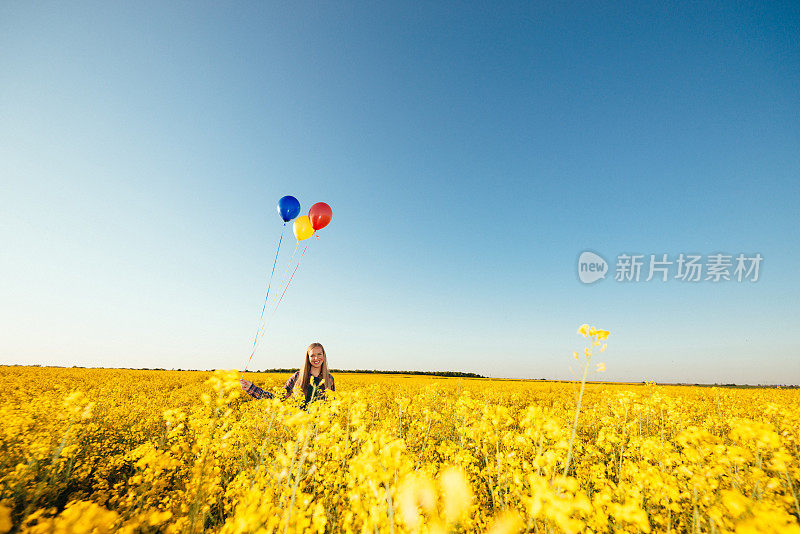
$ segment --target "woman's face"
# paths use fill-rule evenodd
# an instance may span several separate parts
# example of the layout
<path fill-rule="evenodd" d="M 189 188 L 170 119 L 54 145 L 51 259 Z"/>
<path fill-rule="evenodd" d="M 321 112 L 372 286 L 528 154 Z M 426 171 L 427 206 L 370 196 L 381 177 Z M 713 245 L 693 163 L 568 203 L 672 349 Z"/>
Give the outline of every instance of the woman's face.
<path fill-rule="evenodd" d="M 308 356 L 311 365 L 314 369 L 318 369 L 322 366 L 324 359 L 324 353 L 322 347 L 314 347 Z"/>

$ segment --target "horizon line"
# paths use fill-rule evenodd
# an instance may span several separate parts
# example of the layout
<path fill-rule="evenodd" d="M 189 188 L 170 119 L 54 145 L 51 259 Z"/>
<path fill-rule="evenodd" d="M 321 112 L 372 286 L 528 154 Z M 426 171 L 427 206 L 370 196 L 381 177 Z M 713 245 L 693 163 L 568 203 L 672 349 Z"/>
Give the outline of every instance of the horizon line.
<path fill-rule="evenodd" d="M 566 383 L 580 383 L 580 380 L 575 380 L 540 378 L 522 378 L 485 376 L 477 373 L 458 371 L 416 371 L 406 370 L 330 369 L 330 372 L 358 374 L 382 374 L 431 376 L 442 378 L 460 378 L 494 380 Z M 651 382 L 657 385 L 671 386 L 702 387 L 789 389 L 800 389 L 800 385 L 795 384 L 700 383 L 678 382 L 659 382 L 651 380 L 633 381 L 608 381 L 586 380 L 586 384 L 639 385 L 644 385 Z M 0 364 L 0 368 L 5 367 L 24 367 L 66 369 L 110 369 L 140 371 L 208 372 L 228 369 L 202 369 L 127 367 L 110 367 L 43 365 L 39 364 Z M 297 368 L 275 368 L 260 370 L 251 370 L 245 372 L 265 374 L 293 372 Z"/>

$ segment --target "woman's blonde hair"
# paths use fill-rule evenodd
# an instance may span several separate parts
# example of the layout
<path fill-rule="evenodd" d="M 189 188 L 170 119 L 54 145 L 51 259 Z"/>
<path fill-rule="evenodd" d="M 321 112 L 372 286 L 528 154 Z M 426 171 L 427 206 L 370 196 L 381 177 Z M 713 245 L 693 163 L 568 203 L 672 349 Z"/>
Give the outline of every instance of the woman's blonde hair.
<path fill-rule="evenodd" d="M 303 364 L 300 369 L 300 373 L 295 387 L 300 389 L 300 390 L 304 395 L 310 383 L 311 376 L 310 372 L 311 366 L 309 357 L 312 351 L 318 347 L 322 349 L 323 357 L 323 363 L 321 369 L 321 375 L 324 379 L 325 387 L 329 391 L 333 386 L 333 380 L 329 372 L 327 357 L 324 347 L 320 343 L 316 342 L 309 345 L 306 351 Z"/>

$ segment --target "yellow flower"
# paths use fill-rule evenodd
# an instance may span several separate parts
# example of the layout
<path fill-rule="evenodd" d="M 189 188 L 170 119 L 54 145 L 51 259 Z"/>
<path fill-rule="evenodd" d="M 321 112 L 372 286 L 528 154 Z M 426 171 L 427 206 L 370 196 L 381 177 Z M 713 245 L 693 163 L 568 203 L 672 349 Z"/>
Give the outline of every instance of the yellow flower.
<path fill-rule="evenodd" d="M 442 492 L 444 499 L 444 514 L 447 522 L 451 524 L 459 521 L 462 515 L 466 512 L 470 505 L 472 500 L 472 492 L 468 485 L 465 473 L 459 468 L 452 467 L 445 470 L 440 477 L 440 481 Z"/>
<path fill-rule="evenodd" d="M 11 511 L 8 507 L 0 505 L 0 534 L 4 534 L 9 531 L 12 527 L 11 516 Z"/>
<path fill-rule="evenodd" d="M 487 532 L 487 534 L 517 534 L 524 526 L 523 522 L 517 514 L 512 512 L 504 512 L 495 520 L 491 528 Z"/>
<path fill-rule="evenodd" d="M 737 518 L 745 512 L 751 503 L 749 499 L 738 492 L 733 490 L 724 490 L 721 492 L 722 498 L 722 502 L 734 518 Z"/>

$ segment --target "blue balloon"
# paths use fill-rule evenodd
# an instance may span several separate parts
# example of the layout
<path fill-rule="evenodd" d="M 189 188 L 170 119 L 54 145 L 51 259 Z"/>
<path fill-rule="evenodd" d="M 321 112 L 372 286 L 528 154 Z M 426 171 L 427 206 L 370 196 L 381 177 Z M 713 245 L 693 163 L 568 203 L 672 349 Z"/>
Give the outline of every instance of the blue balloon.
<path fill-rule="evenodd" d="M 278 213 L 282 218 L 285 223 L 297 217 L 300 212 L 301 208 L 299 201 L 293 196 L 288 195 L 281 198 L 278 202 L 277 209 Z"/>

